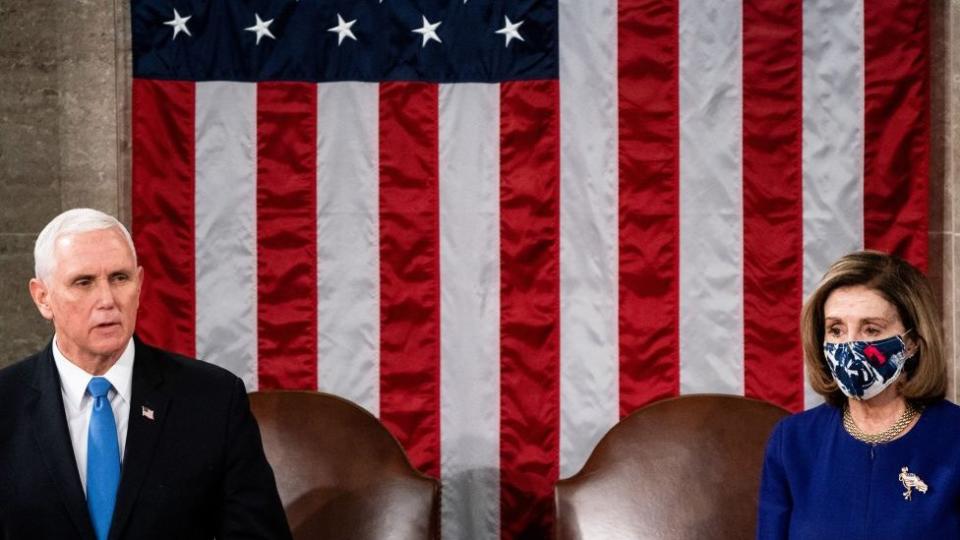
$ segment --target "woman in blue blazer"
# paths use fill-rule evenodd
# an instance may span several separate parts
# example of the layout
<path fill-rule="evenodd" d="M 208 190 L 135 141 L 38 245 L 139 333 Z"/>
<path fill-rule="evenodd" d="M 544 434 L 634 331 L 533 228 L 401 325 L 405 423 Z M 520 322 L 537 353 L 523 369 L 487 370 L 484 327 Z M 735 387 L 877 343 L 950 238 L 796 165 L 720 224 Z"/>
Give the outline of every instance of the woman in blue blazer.
<path fill-rule="evenodd" d="M 880 252 L 864 251 L 850 254 L 834 263 L 803 307 L 801 329 L 806 369 L 811 387 L 826 400 L 824 404 L 780 421 L 769 439 L 762 476 L 757 537 L 761 539 L 845 539 L 960 538 L 960 407 L 946 401 L 947 368 L 940 325 L 930 284 L 919 271 L 901 259 Z"/>

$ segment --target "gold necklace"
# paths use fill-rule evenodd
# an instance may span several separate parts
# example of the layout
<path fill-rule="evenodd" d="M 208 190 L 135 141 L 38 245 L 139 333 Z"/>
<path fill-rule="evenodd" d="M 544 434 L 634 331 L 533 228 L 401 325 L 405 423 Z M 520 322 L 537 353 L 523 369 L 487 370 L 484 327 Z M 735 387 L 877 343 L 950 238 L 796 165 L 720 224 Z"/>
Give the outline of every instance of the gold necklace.
<path fill-rule="evenodd" d="M 844 405 L 843 418 L 843 425 L 845 429 L 850 435 L 856 439 L 866 443 L 875 445 L 889 442 L 896 438 L 909 426 L 912 421 L 922 413 L 922 408 L 915 407 L 908 402 L 905 409 L 894 424 L 883 432 L 875 434 L 865 434 L 854 422 L 848 405 Z"/>

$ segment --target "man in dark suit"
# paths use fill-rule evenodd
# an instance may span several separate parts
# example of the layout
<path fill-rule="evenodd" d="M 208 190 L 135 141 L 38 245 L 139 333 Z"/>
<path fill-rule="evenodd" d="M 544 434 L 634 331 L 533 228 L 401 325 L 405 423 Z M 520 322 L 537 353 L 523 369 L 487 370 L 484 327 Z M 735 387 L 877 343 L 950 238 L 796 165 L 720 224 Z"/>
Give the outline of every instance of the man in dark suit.
<path fill-rule="evenodd" d="M 151 347 L 133 337 L 143 271 L 137 264 L 132 241 L 126 229 L 110 215 L 81 208 L 60 214 L 40 233 L 35 250 L 36 277 L 30 281 L 30 292 L 41 314 L 53 323 L 55 335 L 46 348 L 0 372 L 0 538 L 169 539 L 290 538 L 290 533 L 242 382 L 226 370 Z"/>

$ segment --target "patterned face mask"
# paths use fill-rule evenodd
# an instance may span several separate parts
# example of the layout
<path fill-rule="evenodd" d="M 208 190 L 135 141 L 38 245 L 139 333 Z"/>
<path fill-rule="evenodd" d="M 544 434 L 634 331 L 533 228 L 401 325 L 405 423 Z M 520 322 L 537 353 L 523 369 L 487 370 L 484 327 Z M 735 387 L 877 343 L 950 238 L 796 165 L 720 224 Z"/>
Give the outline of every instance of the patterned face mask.
<path fill-rule="evenodd" d="M 900 335 L 876 341 L 853 341 L 842 343 L 824 343 L 823 348 L 827 363 L 841 391 L 849 398 L 860 400 L 867 400 L 879 394 L 899 377 L 908 358 L 906 343 Z"/>

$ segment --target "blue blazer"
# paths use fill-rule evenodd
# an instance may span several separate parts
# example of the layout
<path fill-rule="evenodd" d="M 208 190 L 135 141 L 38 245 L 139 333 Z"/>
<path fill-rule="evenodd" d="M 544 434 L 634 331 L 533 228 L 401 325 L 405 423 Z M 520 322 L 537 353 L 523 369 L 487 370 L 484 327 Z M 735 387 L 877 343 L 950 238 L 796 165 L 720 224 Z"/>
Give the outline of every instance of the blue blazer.
<path fill-rule="evenodd" d="M 224 369 L 150 347 L 136 339 L 129 424 L 117 500 L 110 533 L 110 540 L 130 539 L 291 538 L 277 491 L 274 476 L 265 458 L 260 435 L 241 380 Z M 64 412 L 58 373 L 50 344 L 44 350 L 0 371 L 0 525 L 0 539 L 95 539 L 81 485 Z M 142 406 L 153 410 L 153 420 L 143 414 Z"/>
<path fill-rule="evenodd" d="M 904 437 L 885 444 L 872 445 L 855 440 L 843 428 L 841 410 L 826 404 L 782 420 L 771 435 L 766 451 L 759 501 L 758 539 L 817 539 L 870 540 L 918 538 L 960 538 L 960 407 L 945 400 L 926 408 L 916 425 Z M 925 494 L 913 487 L 909 500 L 904 496 L 907 490 L 900 477 L 903 466 L 927 485 Z"/>

